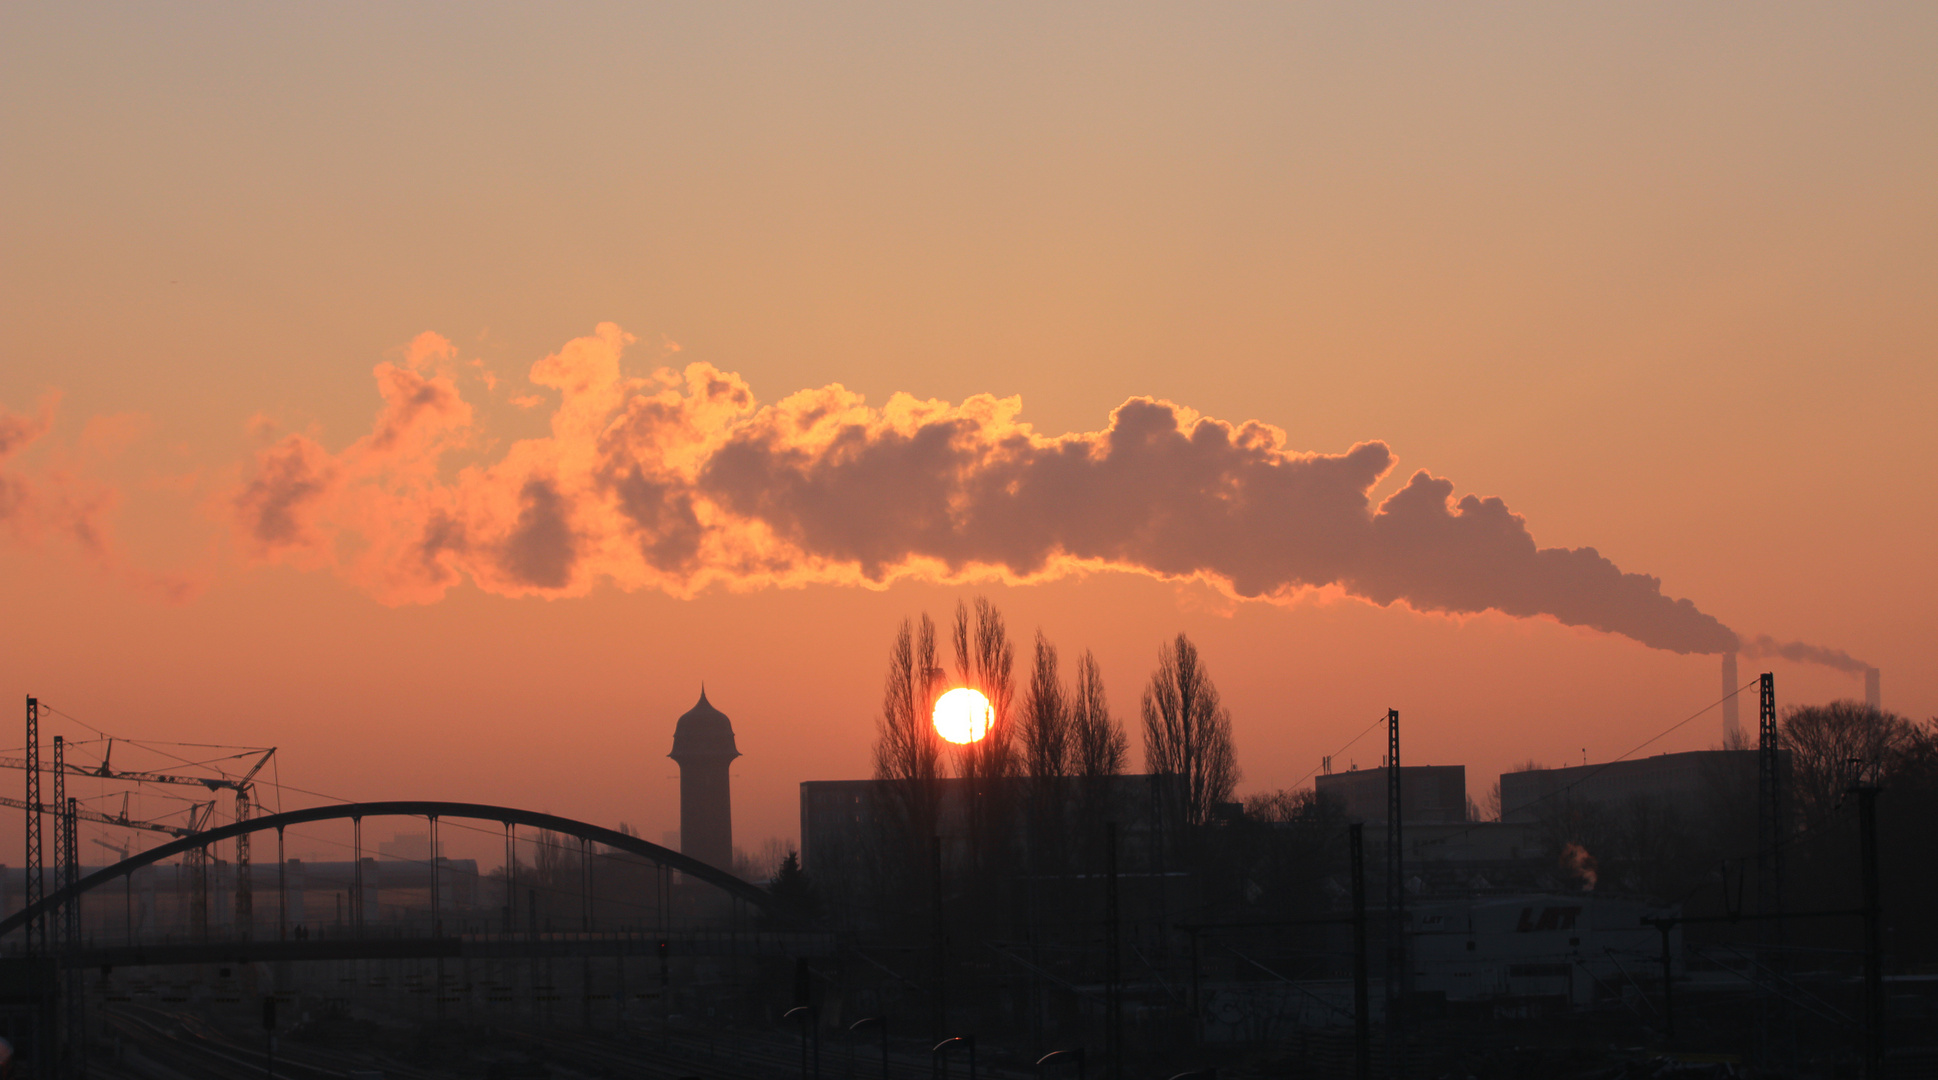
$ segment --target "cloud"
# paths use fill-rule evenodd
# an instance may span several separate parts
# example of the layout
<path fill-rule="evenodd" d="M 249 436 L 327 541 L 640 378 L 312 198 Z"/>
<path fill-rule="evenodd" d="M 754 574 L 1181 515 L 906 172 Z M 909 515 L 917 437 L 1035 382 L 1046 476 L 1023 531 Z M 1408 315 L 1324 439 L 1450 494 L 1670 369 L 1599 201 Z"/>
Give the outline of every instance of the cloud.
<path fill-rule="evenodd" d="M 1421 471 L 1376 507 L 1370 493 L 1396 462 L 1386 444 L 1367 441 L 1338 454 L 1295 452 L 1280 429 L 1259 422 L 1227 423 L 1159 399 L 1130 399 L 1099 430 L 1046 437 L 1021 419 L 1021 399 L 979 395 L 957 404 L 896 394 L 878 409 L 838 384 L 802 391 L 763 406 L 742 378 L 700 362 L 646 377 L 626 375 L 621 358 L 635 339 L 610 323 L 534 364 L 530 382 L 558 394 L 547 436 L 515 441 L 492 459 L 453 465 L 454 451 L 483 444 L 476 418 L 452 380 L 456 351 L 434 334 L 413 341 L 405 365 L 379 364 L 374 372 L 383 404 L 369 434 L 334 454 L 306 435 L 290 435 L 258 453 L 251 475 L 226 497 L 241 548 L 259 562 L 330 566 L 388 604 L 433 602 L 462 580 L 499 595 L 575 596 L 602 585 L 688 596 L 712 586 L 742 589 L 827 582 L 879 587 L 903 577 L 1029 581 L 1100 569 L 1209 582 L 1234 597 L 1282 600 L 1328 585 L 1372 603 L 1459 614 L 1492 610 L 1606 631 L 1678 653 L 1717 653 L 1737 647 L 1737 635 L 1650 576 L 1624 571 L 1592 548 L 1544 548 L 1501 499 L 1458 494 L 1452 481 Z"/>

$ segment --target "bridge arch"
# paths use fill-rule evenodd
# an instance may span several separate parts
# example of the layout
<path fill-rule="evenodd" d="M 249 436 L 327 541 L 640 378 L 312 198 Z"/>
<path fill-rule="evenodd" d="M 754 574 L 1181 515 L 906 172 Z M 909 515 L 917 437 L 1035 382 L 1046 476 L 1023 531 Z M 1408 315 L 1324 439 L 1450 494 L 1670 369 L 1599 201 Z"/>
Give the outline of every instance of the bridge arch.
<path fill-rule="evenodd" d="M 644 839 L 574 819 L 516 808 L 474 803 L 408 800 L 353 803 L 304 809 L 263 816 L 182 837 L 99 870 L 0 920 L 0 937 L 94 889 L 155 863 L 242 835 L 322 821 L 355 820 L 367 817 L 429 817 L 495 821 L 507 826 L 522 825 L 565 834 L 639 856 L 706 883 L 769 912 L 776 911 L 772 895 L 726 871 Z"/>

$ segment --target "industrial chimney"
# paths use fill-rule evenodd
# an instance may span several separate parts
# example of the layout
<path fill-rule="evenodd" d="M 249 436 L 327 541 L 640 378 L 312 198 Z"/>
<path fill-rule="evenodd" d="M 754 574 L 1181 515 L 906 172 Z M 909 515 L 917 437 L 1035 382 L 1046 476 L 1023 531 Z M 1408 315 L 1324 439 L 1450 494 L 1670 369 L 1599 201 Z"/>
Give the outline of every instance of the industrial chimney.
<path fill-rule="evenodd" d="M 1880 669 L 1872 666 L 1865 669 L 1865 685 L 1866 703 L 1871 709 L 1882 710 L 1881 691 L 1881 676 Z"/>
<path fill-rule="evenodd" d="M 678 720 L 671 756 L 678 763 L 681 775 L 680 845 L 682 853 L 731 873 L 733 862 L 729 765 L 739 754 L 729 718 L 710 704 L 703 688 L 698 703 Z"/>
<path fill-rule="evenodd" d="M 1722 711 L 1725 744 L 1729 746 L 1742 745 L 1742 737 L 1738 699 L 1736 692 L 1740 686 L 1737 653 L 1733 651 L 1725 651 L 1722 656 L 1721 678 L 1723 695 Z"/>

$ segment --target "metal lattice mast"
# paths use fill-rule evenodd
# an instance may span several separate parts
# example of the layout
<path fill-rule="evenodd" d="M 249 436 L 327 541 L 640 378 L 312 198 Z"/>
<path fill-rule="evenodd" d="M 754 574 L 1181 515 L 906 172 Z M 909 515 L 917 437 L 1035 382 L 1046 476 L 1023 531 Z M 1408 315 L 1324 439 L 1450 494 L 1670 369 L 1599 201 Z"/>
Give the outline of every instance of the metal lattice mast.
<path fill-rule="evenodd" d="M 1387 1008 L 1388 1056 L 1389 1066 L 1396 1061 L 1400 1042 L 1400 1020 L 1401 998 L 1406 980 L 1403 835 L 1399 714 L 1396 709 L 1388 709 L 1388 803 L 1387 810 L 1386 899 L 1388 926 L 1388 952 L 1385 994 Z"/>
<path fill-rule="evenodd" d="M 41 784 L 39 764 L 39 745 L 38 700 L 30 695 L 26 700 L 25 726 L 26 782 L 24 795 L 25 811 L 25 904 L 31 908 L 44 898 L 45 892 L 43 838 L 41 816 Z M 46 954 L 48 946 L 48 928 L 45 916 L 36 916 L 27 927 L 27 948 L 30 953 Z"/>
<path fill-rule="evenodd" d="M 69 834 L 68 800 L 65 792 L 64 737 L 55 734 L 52 741 L 52 797 L 48 806 L 56 816 L 56 832 L 54 849 L 55 889 L 56 894 L 73 883 L 69 880 L 67 857 L 70 839 Z M 60 904 L 53 915 L 56 956 L 64 954 L 68 948 L 66 911 L 68 904 Z"/>
<path fill-rule="evenodd" d="M 189 870 L 191 877 L 191 907 L 190 914 L 191 928 L 198 943 L 208 939 L 208 914 L 209 886 L 208 877 L 209 855 L 207 846 L 202 846 L 184 854 L 183 865 Z"/>
<path fill-rule="evenodd" d="M 249 833 L 243 833 L 235 838 L 236 861 L 234 906 L 237 938 L 246 940 L 252 937 L 253 921 L 253 899 Z M 235 794 L 236 823 L 246 822 L 250 818 L 252 806 L 248 787 L 239 787 Z"/>
<path fill-rule="evenodd" d="M 1781 914 L 1783 906 L 1783 847 L 1787 837 L 1783 793 L 1784 781 L 1780 730 L 1777 723 L 1773 673 L 1764 673 L 1760 678 L 1758 761 L 1758 913 L 1766 916 Z M 1769 924 L 1780 938 L 1780 920 L 1771 920 Z"/>
<path fill-rule="evenodd" d="M 63 961 L 63 1021 L 66 1034 L 61 1050 L 67 1076 L 85 1076 L 84 975 L 78 963 L 78 954 L 82 946 L 80 921 L 81 901 L 78 895 L 69 898 L 60 911 Z M 60 804 L 61 864 L 62 889 L 73 888 L 79 883 L 78 831 L 77 800 L 67 796 Z"/>
<path fill-rule="evenodd" d="M 1763 673 L 1759 682 L 1757 828 L 1757 912 L 1764 917 L 1758 928 L 1758 937 L 1766 949 L 1759 962 L 1765 973 L 1761 978 L 1763 998 L 1757 1011 L 1759 1053 L 1765 1063 L 1773 1063 L 1785 1056 L 1787 1027 L 1784 1004 L 1775 972 L 1783 966 L 1781 948 L 1783 941 L 1783 850 L 1787 837 L 1783 793 L 1784 783 L 1781 733 L 1777 723 L 1773 673 Z"/>
<path fill-rule="evenodd" d="M 75 823 L 69 813 L 69 801 L 65 793 L 64 737 L 55 734 L 51 746 L 52 776 L 52 796 L 49 806 L 55 816 L 55 838 L 53 856 L 55 874 L 54 887 L 56 896 L 71 885 L 69 855 L 71 844 L 71 830 Z M 56 992 L 49 1004 L 53 1006 L 48 1029 L 53 1037 L 52 1058 L 56 1063 L 56 1077 L 69 1075 L 69 1050 L 75 1035 L 69 1020 L 71 981 L 56 970 Z M 71 898 L 57 906 L 52 914 L 54 945 L 52 955 L 64 959 L 74 950 L 75 944 L 71 932 L 75 924 L 69 917 L 75 903 Z"/>

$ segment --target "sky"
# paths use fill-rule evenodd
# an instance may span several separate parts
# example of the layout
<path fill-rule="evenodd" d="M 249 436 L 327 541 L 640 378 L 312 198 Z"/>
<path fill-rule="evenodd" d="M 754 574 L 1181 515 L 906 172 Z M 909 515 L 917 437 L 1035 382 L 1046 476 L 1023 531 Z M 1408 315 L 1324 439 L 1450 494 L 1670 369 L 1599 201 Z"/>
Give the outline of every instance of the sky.
<path fill-rule="evenodd" d="M 513 804 L 660 835 L 678 826 L 672 723 L 705 689 L 737 729 L 736 841 L 796 835 L 799 781 L 865 776 L 889 648 L 901 619 L 988 595 L 1024 650 L 1039 630 L 1069 659 L 1092 649 L 1126 724 L 1166 639 L 1193 638 L 1232 711 L 1244 793 L 1294 786 L 1391 707 L 1402 711 L 1406 761 L 1465 765 L 1477 799 L 1503 768 L 1713 746 L 1718 699 L 1718 640 L 1808 642 L 1880 668 L 1886 707 L 1920 719 L 1938 713 L 1932 536 L 1938 532 L 1938 68 L 1938 13 L 1927 5 L 1619 5 L 397 5 L 134 7 L 9 3 L 0 18 L 0 687 L 56 707 L 48 733 L 274 747 L 282 800 L 436 798 Z M 1788 706 L 1861 695 L 1862 679 L 1829 666 L 1750 656 Z M 1377 767 L 1382 747 L 1369 735 L 1335 762 Z M 0 822 L 0 860 L 19 859 L 19 821 Z"/>

